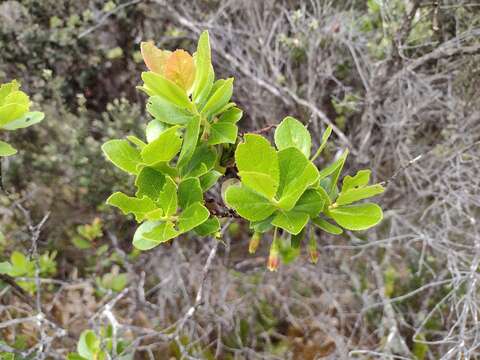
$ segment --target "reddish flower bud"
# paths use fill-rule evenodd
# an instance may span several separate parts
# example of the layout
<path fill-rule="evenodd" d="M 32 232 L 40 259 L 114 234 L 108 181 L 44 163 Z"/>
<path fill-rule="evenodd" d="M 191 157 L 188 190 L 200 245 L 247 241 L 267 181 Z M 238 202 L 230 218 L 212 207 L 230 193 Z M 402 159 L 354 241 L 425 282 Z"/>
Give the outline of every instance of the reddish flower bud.
<path fill-rule="evenodd" d="M 280 261 L 279 254 L 279 246 L 278 241 L 276 238 L 276 233 L 273 240 L 273 241 L 271 245 L 269 256 L 267 264 L 267 268 L 271 271 L 277 271 L 279 266 Z"/>
<path fill-rule="evenodd" d="M 278 254 L 274 254 L 270 253 L 268 260 L 267 266 L 268 270 L 273 271 L 277 271 L 278 269 L 280 260 Z"/>

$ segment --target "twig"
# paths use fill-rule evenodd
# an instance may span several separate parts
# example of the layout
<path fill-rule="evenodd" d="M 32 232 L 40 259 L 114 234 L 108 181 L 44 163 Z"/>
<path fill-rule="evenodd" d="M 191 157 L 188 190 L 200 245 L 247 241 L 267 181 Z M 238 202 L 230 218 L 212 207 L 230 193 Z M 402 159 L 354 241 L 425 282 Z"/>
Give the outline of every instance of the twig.
<path fill-rule="evenodd" d="M 118 6 L 112 10 L 104 14 L 99 20 L 97 24 L 92 27 L 89 28 L 79 34 L 78 37 L 79 39 L 84 37 L 86 36 L 100 27 L 103 26 L 104 23 L 108 18 L 116 13 L 121 10 L 129 6 L 131 6 L 141 2 L 143 0 L 132 0 Z"/>

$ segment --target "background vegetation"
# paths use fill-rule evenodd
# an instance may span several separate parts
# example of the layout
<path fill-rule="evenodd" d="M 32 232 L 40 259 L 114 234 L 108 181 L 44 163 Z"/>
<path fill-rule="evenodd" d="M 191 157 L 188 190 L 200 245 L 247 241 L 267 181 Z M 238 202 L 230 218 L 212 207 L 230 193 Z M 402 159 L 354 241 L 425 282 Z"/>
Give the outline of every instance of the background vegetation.
<path fill-rule="evenodd" d="M 18 78 L 46 119 L 40 125 L 1 136 L 21 151 L 15 156 L 2 161 L 3 190 L 0 195 L 0 260 L 16 263 L 21 272 L 0 283 L 0 349 L 4 358 L 62 359 L 76 348 L 82 331 L 92 329 L 113 358 L 163 359 L 167 358 L 222 359 L 374 359 L 471 359 L 479 357 L 478 298 L 480 174 L 480 4 L 466 0 L 302 0 L 198 0 L 194 1 L 8 0 L 0 3 L 0 84 Z M 346 146 L 352 151 L 345 168 L 349 174 L 366 167 L 372 168 L 374 181 L 388 180 L 386 193 L 378 201 L 386 211 L 383 225 L 358 235 L 348 232 L 338 238 L 316 233 L 320 260 L 314 266 L 303 253 L 300 261 L 270 273 L 265 266 L 269 240 L 264 238 L 256 255 L 248 255 L 249 229 L 241 222 L 225 226 L 223 241 L 205 274 L 204 267 L 215 241 L 184 237 L 141 254 L 131 248 L 134 223 L 103 203 L 110 193 L 132 187 L 131 180 L 105 161 L 100 147 L 106 140 L 132 134 L 140 136 L 149 118 L 144 109 L 145 97 L 135 89 L 144 66 L 138 49 L 141 40 L 153 39 L 160 48 L 193 50 L 199 33 L 206 28 L 210 31 L 214 61 L 219 77 L 235 75 L 235 101 L 246 113 L 239 125 L 244 132 L 270 127 L 290 113 L 308 125 L 316 145 L 328 124 L 334 124 L 333 142 L 322 155 L 321 163 L 328 164 Z M 40 260 L 40 274 L 35 273 L 34 259 Z M 203 291 L 201 302 L 194 300 L 199 289 Z"/>

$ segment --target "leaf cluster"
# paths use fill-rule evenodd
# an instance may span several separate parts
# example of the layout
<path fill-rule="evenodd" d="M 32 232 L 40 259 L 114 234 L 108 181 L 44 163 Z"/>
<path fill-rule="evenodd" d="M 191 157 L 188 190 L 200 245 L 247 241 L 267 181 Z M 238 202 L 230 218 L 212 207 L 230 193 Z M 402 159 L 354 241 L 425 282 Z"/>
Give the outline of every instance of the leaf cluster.
<path fill-rule="evenodd" d="M 0 130 L 4 130 L 11 131 L 28 127 L 37 123 L 43 120 L 44 114 L 40 112 L 29 112 L 31 103 L 28 95 L 20 90 L 20 84 L 15 80 L 8 83 L 0 85 Z M 15 155 L 18 151 L 6 142 L 0 140 L 0 157 Z"/>
<path fill-rule="evenodd" d="M 232 101 L 233 78 L 215 80 L 208 33 L 204 32 L 200 37 L 196 53 L 192 56 L 184 50 L 167 51 L 156 48 L 152 41 L 141 44 L 143 59 L 150 71 L 142 73 L 143 86 L 138 87 L 149 96 L 147 109 L 153 120 L 148 123 L 144 140 L 133 136 L 106 142 L 102 148 L 107 158 L 122 170 L 135 176 L 136 193 L 133 197 L 117 191 L 108 198 L 107 203 L 118 208 L 125 214 L 132 214 L 140 225 L 133 236 L 133 245 L 140 250 L 147 250 L 190 231 L 202 236 L 217 234 L 220 227 L 220 220 L 210 212 L 204 203 L 204 195 L 226 171 L 221 158 L 229 147 L 237 143 L 237 124 L 243 113 Z M 311 154 L 312 142 L 310 133 L 302 123 L 293 117 L 286 117 L 275 130 L 275 147 L 263 136 L 256 134 L 246 134 L 234 153 L 234 159 L 239 179 L 229 179 L 223 183 L 222 194 L 225 204 L 249 222 L 255 234 L 250 250 L 254 251 L 260 239 L 259 234 L 272 230 L 280 229 L 298 247 L 310 222 L 328 233 L 340 235 L 344 230 L 365 230 L 379 223 L 383 216 L 381 208 L 373 203 L 355 203 L 384 192 L 381 184 L 369 185 L 370 170 L 362 170 L 352 177 L 347 175 L 339 189 L 338 181 L 349 151 L 344 152 L 340 158 L 326 168 L 318 169 L 314 162 L 326 146 L 332 129 L 327 129 L 315 154 Z M 271 269 L 279 265 L 275 254 L 284 253 L 285 247 L 275 241 L 271 249 Z M 309 247 L 314 253 L 315 246 L 312 241 Z"/>

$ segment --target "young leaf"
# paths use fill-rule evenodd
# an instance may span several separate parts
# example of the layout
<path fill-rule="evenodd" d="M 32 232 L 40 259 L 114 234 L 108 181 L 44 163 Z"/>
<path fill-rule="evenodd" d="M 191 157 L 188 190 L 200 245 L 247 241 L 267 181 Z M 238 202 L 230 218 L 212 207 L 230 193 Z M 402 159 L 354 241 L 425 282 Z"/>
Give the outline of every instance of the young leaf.
<path fill-rule="evenodd" d="M 191 55 L 187 52 L 183 50 L 179 49 L 173 52 L 167 59 L 164 68 L 164 73 L 165 77 L 173 82 L 186 91 L 188 91 L 192 87 L 195 77 L 195 67 L 193 59 Z"/>
<path fill-rule="evenodd" d="M 202 109 L 201 114 L 207 117 L 217 114 L 230 100 L 232 96 L 233 90 L 233 78 L 229 78 L 218 88 L 208 100 Z"/>
<path fill-rule="evenodd" d="M 102 145 L 102 149 L 106 157 L 110 161 L 116 166 L 122 170 L 127 172 L 131 174 L 137 174 L 138 172 L 137 167 L 142 161 L 139 150 L 131 146 L 127 140 L 110 140 Z"/>
<path fill-rule="evenodd" d="M 160 121 L 168 124 L 177 125 L 177 124 L 181 125 L 186 124 L 191 120 L 193 115 L 187 110 L 176 106 L 162 97 L 158 96 L 153 96 L 148 99 L 147 107 L 147 111 L 156 119 Z"/>
<path fill-rule="evenodd" d="M 153 165 L 160 162 L 167 162 L 177 155 L 180 150 L 182 144 L 182 140 L 178 132 L 178 126 L 173 126 L 159 135 L 158 138 L 150 143 L 142 149 L 141 154 L 142 158 L 146 165 Z"/>
<path fill-rule="evenodd" d="M 342 192 L 344 192 L 354 188 L 366 186 L 368 183 L 370 179 L 371 171 L 367 169 L 363 170 L 358 171 L 354 177 L 348 175 L 344 177 L 343 182 L 342 188 Z"/>
<path fill-rule="evenodd" d="M 166 62 L 172 53 L 171 51 L 166 50 L 162 50 L 158 48 L 154 45 L 153 41 L 146 42 L 141 42 L 141 53 L 143 58 L 146 65 L 149 70 L 158 74 L 163 75 Z"/>
<path fill-rule="evenodd" d="M 339 227 L 330 223 L 327 221 L 319 217 L 315 218 L 312 218 L 312 222 L 321 229 L 328 233 L 335 235 L 339 235 L 343 233 L 343 230 Z"/>
<path fill-rule="evenodd" d="M 158 74 L 151 72 L 142 72 L 142 79 L 144 82 L 147 89 L 152 93 L 161 97 L 170 102 L 174 105 L 181 108 L 191 108 L 191 104 L 187 94 L 184 90 L 177 85 L 171 81 Z"/>
<path fill-rule="evenodd" d="M 334 171 L 333 172 L 331 178 L 331 182 L 330 189 L 328 192 L 331 197 L 332 197 L 334 191 L 335 191 L 340 174 L 343 168 L 345 162 L 348 155 L 348 149 L 346 149 L 343 153 L 339 160 L 338 165 Z"/>
<path fill-rule="evenodd" d="M 194 116 L 187 124 L 182 148 L 178 159 L 177 166 L 180 168 L 184 167 L 189 161 L 193 155 L 196 147 L 199 135 L 200 129 L 200 116 Z"/>
<path fill-rule="evenodd" d="M 193 98 L 197 104 L 201 104 L 205 102 L 213 84 L 214 78 L 213 70 L 211 62 L 211 52 L 208 31 L 204 31 L 199 38 L 196 55 L 195 54 L 196 71 L 193 89 Z"/>
<path fill-rule="evenodd" d="M 324 149 L 331 134 L 333 128 L 330 126 L 328 126 L 324 133 L 323 133 L 320 146 L 319 147 L 314 155 L 311 159 L 311 161 L 314 161 L 321 153 Z"/>
<path fill-rule="evenodd" d="M 348 155 L 348 150 L 345 150 L 341 157 L 333 163 L 320 171 L 319 174 L 319 180 L 321 180 L 331 175 L 337 171 L 339 168 L 339 172 L 342 169 L 347 155 Z M 332 184 L 332 182 L 329 183 Z"/>
<path fill-rule="evenodd" d="M 329 209 L 326 214 L 337 222 L 341 226 L 346 229 L 353 230 L 365 230 L 379 223 L 383 217 L 382 209 L 378 205 L 371 203 L 367 203 L 363 204 L 339 206 L 338 207 Z"/>
<path fill-rule="evenodd" d="M 10 131 L 28 127 L 38 123 L 42 121 L 45 118 L 44 113 L 40 112 L 28 112 L 21 117 L 3 126 L 2 125 L 2 129 L 8 130 Z"/>
<path fill-rule="evenodd" d="M 318 178 L 318 170 L 297 148 L 291 147 L 278 152 L 278 157 L 280 169 L 280 183 L 277 194 L 277 198 L 279 198 L 279 206 L 286 211 L 291 210 L 300 197 L 308 187 L 316 182 Z"/>
<path fill-rule="evenodd" d="M 294 147 L 301 151 L 308 159 L 310 157 L 311 145 L 311 137 L 309 132 L 306 128 L 301 122 L 291 116 L 284 118 L 276 129 L 274 136 L 275 143 L 279 151 L 290 147 Z"/>
<path fill-rule="evenodd" d="M 279 183 L 279 166 L 277 154 L 275 150 L 266 139 L 259 135 L 251 134 L 246 134 L 244 142 L 238 145 L 235 154 L 235 158 L 238 170 L 243 184 L 270 199 L 272 199 L 277 191 Z"/>
<path fill-rule="evenodd" d="M 304 228 L 307 223 L 309 219 L 308 214 L 302 212 L 290 211 L 279 211 L 275 217 L 272 222 L 273 225 L 279 227 L 288 232 L 294 235 L 298 234 Z"/>
<path fill-rule="evenodd" d="M 192 204 L 198 202 L 200 203 L 203 202 L 203 194 L 199 179 L 197 178 L 189 178 L 184 180 L 179 184 L 178 189 L 178 194 L 179 204 L 182 209 L 185 209 Z"/>
<path fill-rule="evenodd" d="M 367 186 L 356 188 L 352 188 L 346 191 L 342 191 L 337 198 L 336 203 L 338 205 L 345 205 L 350 204 L 357 201 L 375 196 L 384 192 L 384 187 L 379 184 L 374 184 L 376 185 Z"/>
<path fill-rule="evenodd" d="M 120 192 L 116 192 L 109 197 L 106 201 L 107 204 L 114 206 L 118 208 L 126 215 L 130 213 L 134 214 L 136 221 L 140 222 L 144 220 L 146 214 L 156 209 L 157 207 L 153 201 L 148 197 L 138 198 L 134 197 L 130 197 Z"/>
<path fill-rule="evenodd" d="M 162 191 L 159 195 L 157 202 L 163 210 L 165 216 L 169 216 L 174 215 L 177 211 L 178 203 L 177 188 L 175 183 L 170 177 L 166 177 L 166 181 Z"/>
<path fill-rule="evenodd" d="M 14 148 L 9 144 L 3 141 L 0 141 L 0 157 L 13 155 L 17 153 L 17 150 Z"/>
<path fill-rule="evenodd" d="M 230 185 L 225 192 L 225 200 L 227 205 L 235 210 L 239 215 L 248 220 L 253 221 L 260 221 L 265 219 L 271 215 L 276 209 L 268 199 L 257 193 L 245 186 L 241 185 Z"/>
<path fill-rule="evenodd" d="M 198 202 L 192 204 L 181 213 L 178 222 L 178 228 L 182 233 L 189 231 L 198 226 L 204 222 L 208 219 L 210 214 L 207 208 Z"/>

